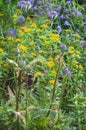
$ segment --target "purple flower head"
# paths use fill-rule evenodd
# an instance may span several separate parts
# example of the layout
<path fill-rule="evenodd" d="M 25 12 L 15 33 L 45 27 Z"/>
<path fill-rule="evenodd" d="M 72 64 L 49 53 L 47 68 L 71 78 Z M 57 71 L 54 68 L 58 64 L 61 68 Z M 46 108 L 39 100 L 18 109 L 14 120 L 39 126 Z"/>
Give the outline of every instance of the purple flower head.
<path fill-rule="evenodd" d="M 71 14 L 74 15 L 75 15 L 75 14 L 74 10 Z"/>
<path fill-rule="evenodd" d="M 40 16 L 41 16 L 45 13 L 42 11 L 39 12 Z"/>
<path fill-rule="evenodd" d="M 67 7 L 64 11 L 65 13 L 69 13 L 69 9 Z"/>
<path fill-rule="evenodd" d="M 71 70 L 68 69 L 66 74 L 69 76 L 71 75 Z"/>
<path fill-rule="evenodd" d="M 76 33 L 79 33 L 81 31 L 78 29 L 77 28 Z"/>
<path fill-rule="evenodd" d="M 38 0 L 38 5 L 41 5 L 42 4 L 42 0 Z"/>
<path fill-rule="evenodd" d="M 70 76 L 71 74 L 71 70 L 67 68 L 69 67 L 65 66 L 62 68 L 62 71 L 63 75 L 67 75 Z"/>
<path fill-rule="evenodd" d="M 81 40 L 79 44 L 80 46 L 84 46 L 86 42 L 85 40 Z"/>
<path fill-rule="evenodd" d="M 22 15 L 21 14 L 18 18 L 18 22 L 21 22 L 19 23 L 24 22 L 25 22 L 25 17 Z"/>
<path fill-rule="evenodd" d="M 72 2 L 70 0 L 67 0 L 66 4 L 68 5 Z"/>
<path fill-rule="evenodd" d="M 61 26 L 58 26 L 56 27 L 59 33 L 63 32 L 62 31 Z"/>
<path fill-rule="evenodd" d="M 86 25 L 86 22 L 83 22 L 83 25 Z"/>
<path fill-rule="evenodd" d="M 49 8 L 46 8 L 46 12 L 50 10 Z"/>
<path fill-rule="evenodd" d="M 77 12 L 77 8 L 74 6 L 72 9 L 73 12 Z"/>
<path fill-rule="evenodd" d="M 57 18 L 59 15 L 59 13 L 55 11 L 52 11 L 52 12 Z"/>
<path fill-rule="evenodd" d="M 79 10 L 76 15 L 79 17 L 82 17 L 82 14 Z"/>
<path fill-rule="evenodd" d="M 51 20 L 53 17 L 53 13 L 52 12 L 48 12 L 48 16 Z"/>
<path fill-rule="evenodd" d="M 56 7 L 58 8 L 54 8 L 55 11 L 60 12 L 62 7 L 60 6 Z"/>
<path fill-rule="evenodd" d="M 13 28 L 9 28 L 7 31 L 8 36 L 15 36 L 16 34 L 16 30 Z"/>
<path fill-rule="evenodd" d="M 36 1 L 34 0 L 28 0 L 32 3 L 34 3 Z"/>
<path fill-rule="evenodd" d="M 66 18 L 65 17 L 63 14 L 59 17 L 62 19 Z"/>
<path fill-rule="evenodd" d="M 29 9 L 33 6 L 32 2 L 28 1 L 20 0 L 22 1 L 18 1 L 18 7 L 21 9 Z"/>
<path fill-rule="evenodd" d="M 69 19 L 69 16 L 67 15 L 64 16 L 66 17 L 64 18 Z"/>
<path fill-rule="evenodd" d="M 67 21 L 65 21 L 64 24 L 65 26 L 69 26 L 71 24 Z"/>
<path fill-rule="evenodd" d="M 38 8 L 39 7 L 35 6 L 33 8 L 34 11 L 38 10 Z"/>

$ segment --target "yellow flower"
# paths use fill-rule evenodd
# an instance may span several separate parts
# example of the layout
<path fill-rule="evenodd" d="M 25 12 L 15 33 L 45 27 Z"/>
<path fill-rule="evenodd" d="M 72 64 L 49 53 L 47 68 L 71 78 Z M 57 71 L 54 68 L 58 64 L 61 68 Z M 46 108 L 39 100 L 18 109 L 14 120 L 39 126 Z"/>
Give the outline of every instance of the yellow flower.
<path fill-rule="evenodd" d="M 29 21 L 30 20 L 32 19 L 28 16 L 28 17 L 25 19 Z"/>
<path fill-rule="evenodd" d="M 72 46 L 69 47 L 71 50 L 75 48 Z"/>
<path fill-rule="evenodd" d="M 0 49 L 0 53 L 3 53 L 3 49 L 1 47 Z"/>
<path fill-rule="evenodd" d="M 37 29 L 36 32 L 40 33 L 41 31 L 41 29 Z"/>
<path fill-rule="evenodd" d="M 14 38 L 10 36 L 8 37 L 7 38 L 8 41 L 13 41 L 14 39 Z"/>
<path fill-rule="evenodd" d="M 50 40 L 59 42 L 60 41 L 60 37 L 59 34 L 56 34 L 50 33 Z"/>
<path fill-rule="evenodd" d="M 4 16 L 2 15 L 4 14 L 0 13 L 0 17 Z"/>
<path fill-rule="evenodd" d="M 34 53 L 36 52 L 31 51 L 30 54 L 33 56 L 37 55 Z"/>
<path fill-rule="evenodd" d="M 76 42 L 80 42 L 80 40 L 78 39 L 76 40 L 74 41 Z"/>
<path fill-rule="evenodd" d="M 4 62 L 0 61 L 0 65 Z"/>
<path fill-rule="evenodd" d="M 21 29 L 23 30 L 27 29 L 23 26 L 21 26 Z"/>
<path fill-rule="evenodd" d="M 50 84 L 54 84 L 55 82 L 55 80 L 53 79 L 49 81 Z"/>
<path fill-rule="evenodd" d="M 75 36 L 73 37 L 79 38 L 81 36 L 77 33 L 73 35 Z"/>
<path fill-rule="evenodd" d="M 30 46 L 34 46 L 35 44 L 35 42 L 33 41 L 29 43 Z"/>
<path fill-rule="evenodd" d="M 54 59 L 51 57 L 49 57 L 48 60 L 51 61 Z"/>
<path fill-rule="evenodd" d="M 32 28 L 36 28 L 36 26 L 37 28 L 36 23 L 32 23 L 31 26 Z"/>
<path fill-rule="evenodd" d="M 76 65 L 78 63 L 76 62 L 78 61 L 74 60 L 73 59 L 72 64 Z"/>
<path fill-rule="evenodd" d="M 39 37 L 42 39 L 46 39 L 46 36 L 43 35 Z"/>
<path fill-rule="evenodd" d="M 26 33 L 30 33 L 31 31 L 31 29 L 25 29 L 24 32 Z"/>
<path fill-rule="evenodd" d="M 46 19 L 45 22 L 50 23 L 52 22 L 48 19 Z"/>
<path fill-rule="evenodd" d="M 48 25 L 44 24 L 40 26 L 43 28 L 46 29 L 48 28 Z"/>
<path fill-rule="evenodd" d="M 3 65 L 5 66 L 4 67 L 8 68 L 9 66 L 9 64 L 7 63 Z"/>
<path fill-rule="evenodd" d="M 80 54 L 80 51 L 77 51 L 74 53 L 79 54 Z"/>
<path fill-rule="evenodd" d="M 27 47 L 23 45 L 20 45 L 18 48 L 23 51 L 26 51 L 27 49 Z"/>
<path fill-rule="evenodd" d="M 55 75 L 56 75 L 56 70 L 52 70 L 51 73 Z"/>
<path fill-rule="evenodd" d="M 22 41 L 22 39 L 18 38 L 16 38 L 16 41 L 17 43 Z"/>
<path fill-rule="evenodd" d="M 52 67 L 56 65 L 55 64 L 53 61 L 49 61 L 47 65 L 48 67 Z"/>
<path fill-rule="evenodd" d="M 14 13 L 13 18 L 17 18 L 18 17 L 16 13 L 15 15 Z"/>
<path fill-rule="evenodd" d="M 69 29 L 64 30 L 68 33 L 70 33 L 72 31 Z"/>
<path fill-rule="evenodd" d="M 83 69 L 83 66 L 81 65 L 78 66 L 79 69 Z"/>
<path fill-rule="evenodd" d="M 47 45 L 49 44 L 49 41 L 47 41 L 43 42 Z"/>
<path fill-rule="evenodd" d="M 18 29 L 18 33 L 22 33 L 22 32 L 21 28 L 19 31 Z"/>
<path fill-rule="evenodd" d="M 42 73 L 39 71 L 35 73 L 35 77 L 36 75 L 37 77 L 41 75 Z"/>
<path fill-rule="evenodd" d="M 74 50 L 69 49 L 69 54 L 74 54 Z"/>
<path fill-rule="evenodd" d="M 78 69 L 80 67 L 76 64 L 75 68 Z"/>

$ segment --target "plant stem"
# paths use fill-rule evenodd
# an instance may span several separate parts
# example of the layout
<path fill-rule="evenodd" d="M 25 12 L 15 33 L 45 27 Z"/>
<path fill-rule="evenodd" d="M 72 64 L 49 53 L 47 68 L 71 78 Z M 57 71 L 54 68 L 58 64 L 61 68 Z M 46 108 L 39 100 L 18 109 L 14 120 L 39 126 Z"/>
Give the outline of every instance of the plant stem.
<path fill-rule="evenodd" d="M 50 109 L 52 108 L 52 105 L 54 101 L 55 97 L 56 85 L 56 83 L 58 76 L 60 68 L 60 61 L 59 64 L 56 75 L 55 80 L 53 87 L 52 96 L 51 104 L 47 114 L 47 118 L 48 117 L 50 113 Z"/>
<path fill-rule="evenodd" d="M 21 79 L 22 73 L 21 70 L 18 78 L 18 83 L 16 93 L 16 110 L 18 113 L 19 107 L 19 99 L 20 93 L 21 83 Z M 17 117 L 17 130 L 19 130 L 19 117 Z"/>
<path fill-rule="evenodd" d="M 28 123 L 27 125 L 28 119 L 28 77 L 27 75 L 27 79 L 26 92 L 26 130 L 28 130 Z"/>
<path fill-rule="evenodd" d="M 60 96 L 60 100 L 58 110 L 60 110 L 63 100 L 63 96 L 65 91 L 64 81 L 66 76 L 64 76 L 62 80 L 62 90 Z"/>

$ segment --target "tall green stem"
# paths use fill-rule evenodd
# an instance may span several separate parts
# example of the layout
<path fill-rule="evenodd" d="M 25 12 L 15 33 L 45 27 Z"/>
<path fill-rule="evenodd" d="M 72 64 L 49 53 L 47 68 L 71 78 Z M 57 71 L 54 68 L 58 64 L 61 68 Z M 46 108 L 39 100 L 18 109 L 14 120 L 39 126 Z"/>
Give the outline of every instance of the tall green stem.
<path fill-rule="evenodd" d="M 52 96 L 51 104 L 49 110 L 47 114 L 47 118 L 48 117 L 50 113 L 50 109 L 52 108 L 53 101 L 54 103 L 56 89 L 56 83 L 58 76 L 60 68 L 60 61 L 59 64 L 56 75 L 55 80 L 53 87 Z"/>
<path fill-rule="evenodd" d="M 27 75 L 27 79 L 26 92 L 26 130 L 28 130 L 28 77 Z"/>

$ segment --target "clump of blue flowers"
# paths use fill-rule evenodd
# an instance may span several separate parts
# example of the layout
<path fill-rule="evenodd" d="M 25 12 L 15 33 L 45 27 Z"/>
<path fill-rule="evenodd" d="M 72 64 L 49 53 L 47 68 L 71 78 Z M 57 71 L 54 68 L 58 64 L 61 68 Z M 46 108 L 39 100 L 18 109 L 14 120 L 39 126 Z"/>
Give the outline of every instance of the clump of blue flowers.
<path fill-rule="evenodd" d="M 16 30 L 13 28 L 9 28 L 7 31 L 8 36 L 15 36 L 16 34 Z"/>
<path fill-rule="evenodd" d="M 26 22 L 25 21 L 25 17 L 22 15 L 21 14 L 18 18 L 18 23 Z"/>

